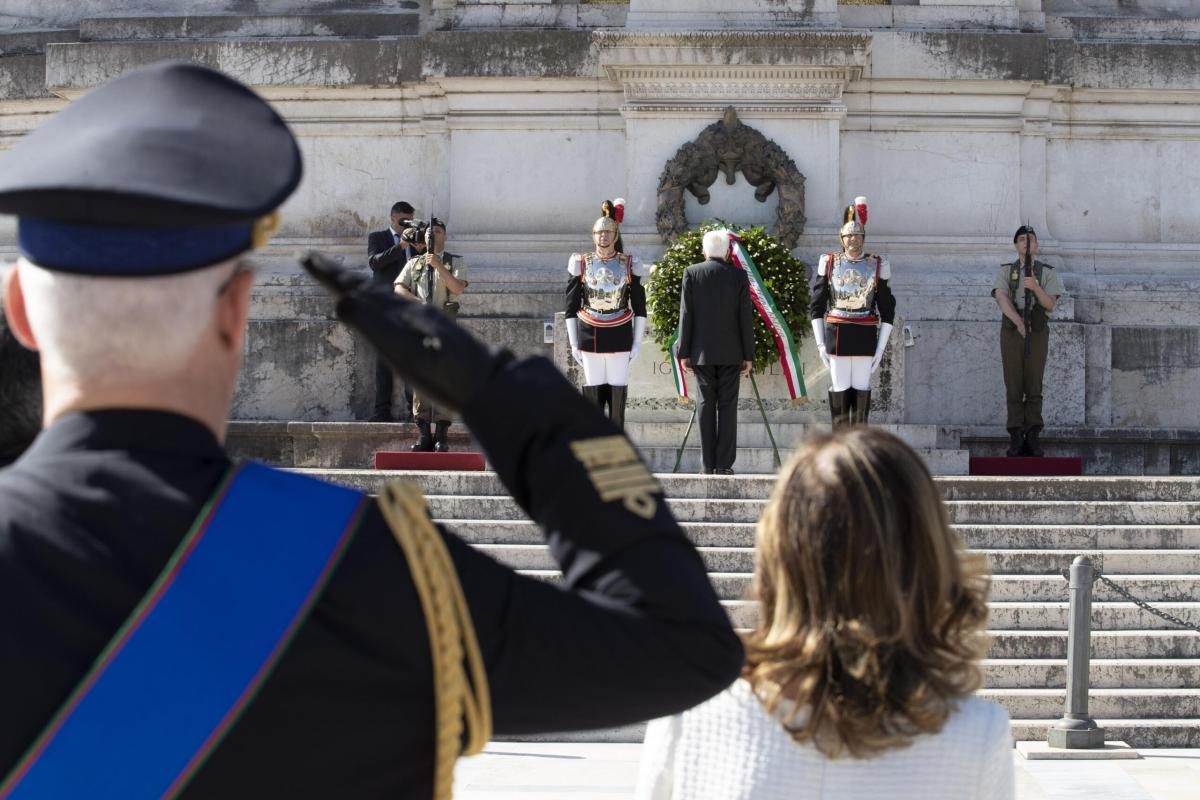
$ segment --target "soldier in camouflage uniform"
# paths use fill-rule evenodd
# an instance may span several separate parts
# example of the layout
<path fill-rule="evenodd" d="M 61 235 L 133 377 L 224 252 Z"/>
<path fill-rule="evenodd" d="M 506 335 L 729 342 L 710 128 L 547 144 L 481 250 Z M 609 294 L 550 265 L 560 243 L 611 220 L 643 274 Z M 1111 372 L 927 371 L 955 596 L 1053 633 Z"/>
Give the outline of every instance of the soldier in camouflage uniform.
<path fill-rule="evenodd" d="M 1007 414 L 1006 426 L 1010 436 L 1009 457 L 1027 455 L 1040 457 L 1044 454 L 1038 438 L 1043 427 L 1042 404 L 1043 377 L 1048 349 L 1048 317 L 1064 290 L 1060 276 L 1053 267 L 1036 259 L 1037 239 L 1035 231 L 1029 226 L 1021 226 L 1013 236 L 1018 259 L 999 268 L 991 292 L 1004 316 L 1000 333 L 1000 345 L 1006 394 Z M 1027 290 L 1031 295 L 1028 331 L 1022 314 Z M 1028 259 L 1030 276 L 1021 275 Z M 1026 356 L 1025 339 L 1030 337 L 1030 353 Z"/>

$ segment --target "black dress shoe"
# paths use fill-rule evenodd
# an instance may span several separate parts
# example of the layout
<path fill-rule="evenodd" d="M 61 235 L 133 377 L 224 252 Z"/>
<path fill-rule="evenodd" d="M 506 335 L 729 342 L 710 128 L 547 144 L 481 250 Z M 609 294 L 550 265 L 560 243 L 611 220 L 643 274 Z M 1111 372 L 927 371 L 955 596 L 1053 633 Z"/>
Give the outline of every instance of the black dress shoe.
<path fill-rule="evenodd" d="M 714 470 L 714 474 L 729 475 L 735 474 L 733 468 L 718 468 Z"/>
<path fill-rule="evenodd" d="M 1025 447 L 1024 436 L 1023 432 L 1019 429 L 1010 429 L 1010 444 L 1006 452 L 1006 457 L 1017 457 L 1023 455 L 1022 451 Z"/>
<path fill-rule="evenodd" d="M 372 413 L 369 419 L 370 422 L 393 422 L 390 412 L 391 411 L 377 410 Z"/>

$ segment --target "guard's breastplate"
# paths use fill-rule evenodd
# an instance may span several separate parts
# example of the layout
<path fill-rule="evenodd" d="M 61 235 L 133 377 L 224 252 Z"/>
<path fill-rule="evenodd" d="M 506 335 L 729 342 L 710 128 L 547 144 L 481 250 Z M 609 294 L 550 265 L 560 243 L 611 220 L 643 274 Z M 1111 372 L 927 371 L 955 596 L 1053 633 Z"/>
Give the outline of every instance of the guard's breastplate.
<path fill-rule="evenodd" d="M 878 262 L 876 256 L 866 255 L 859 261 L 850 261 L 840 254 L 834 254 L 829 265 L 830 310 L 834 316 L 850 321 L 874 321 L 875 313 L 874 307 L 877 288 Z"/>
<path fill-rule="evenodd" d="M 631 267 L 631 257 L 624 254 L 617 254 L 615 258 L 607 261 L 601 261 L 593 252 L 582 256 L 583 307 L 589 317 L 599 321 L 619 318 L 628 314 Z"/>

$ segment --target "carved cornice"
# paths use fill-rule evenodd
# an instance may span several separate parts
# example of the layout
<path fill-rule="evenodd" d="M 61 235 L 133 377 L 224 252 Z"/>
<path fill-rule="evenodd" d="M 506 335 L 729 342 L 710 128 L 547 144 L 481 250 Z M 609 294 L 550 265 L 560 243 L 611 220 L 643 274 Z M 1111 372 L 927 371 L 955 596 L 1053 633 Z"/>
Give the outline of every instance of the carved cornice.
<path fill-rule="evenodd" d="M 721 30 L 699 31 L 649 31 L 603 30 L 593 32 L 593 41 L 602 48 L 651 46 L 656 47 L 672 46 L 681 47 L 738 46 L 857 48 L 864 48 L 872 41 L 869 33 L 798 29 L 794 30 Z"/>
<path fill-rule="evenodd" d="M 634 113 L 653 107 L 687 106 L 707 109 L 732 105 L 745 112 L 752 107 L 788 106 L 794 113 L 802 106 L 824 110 L 842 109 L 841 98 L 846 85 L 862 76 L 870 34 L 808 30 L 629 31 L 595 31 L 592 41 L 599 47 L 599 61 L 610 79 L 622 85 L 626 101 L 624 111 Z"/>

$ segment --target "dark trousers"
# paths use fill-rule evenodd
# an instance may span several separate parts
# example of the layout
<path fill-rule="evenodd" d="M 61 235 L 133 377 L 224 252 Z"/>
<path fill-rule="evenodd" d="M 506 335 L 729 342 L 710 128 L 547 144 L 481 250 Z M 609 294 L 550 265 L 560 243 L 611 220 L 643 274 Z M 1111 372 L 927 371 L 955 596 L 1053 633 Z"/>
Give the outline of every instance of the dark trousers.
<path fill-rule="evenodd" d="M 1000 340 L 1004 383 L 1005 381 L 1007 414 L 1006 426 L 1008 430 L 1039 431 L 1043 428 L 1043 375 L 1047 359 L 1049 326 L 1035 326 L 1031 334 L 1031 354 L 1027 359 L 1024 354 L 1024 340 L 1011 322 L 1006 320 L 1002 323 Z"/>
<path fill-rule="evenodd" d="M 375 362 L 375 392 L 374 411 L 378 413 L 389 413 L 391 408 L 394 380 L 392 369 L 382 357 L 376 355 Z"/>
<path fill-rule="evenodd" d="M 739 392 L 741 364 L 729 365 L 694 365 L 699 391 L 697 414 L 699 420 L 703 467 L 707 472 L 716 469 L 731 469 L 736 457 L 737 413 L 737 401 Z"/>

